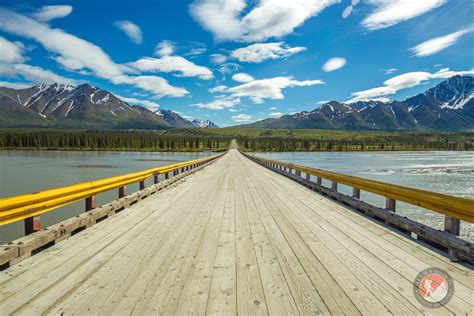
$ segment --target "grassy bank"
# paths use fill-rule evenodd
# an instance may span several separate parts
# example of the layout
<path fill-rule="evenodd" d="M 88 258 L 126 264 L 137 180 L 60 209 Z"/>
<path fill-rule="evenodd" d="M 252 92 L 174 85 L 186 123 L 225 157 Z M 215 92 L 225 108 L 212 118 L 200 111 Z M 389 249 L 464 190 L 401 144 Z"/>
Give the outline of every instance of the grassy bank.
<path fill-rule="evenodd" d="M 217 151 L 226 149 L 232 139 L 236 139 L 241 149 L 245 151 L 404 151 L 427 150 L 474 150 L 474 133 L 394 132 L 311 130 L 282 130 L 225 128 L 223 129 L 176 129 L 165 131 L 78 131 L 50 130 L 8 130 L 0 131 L 0 149 L 72 150 L 143 151 Z"/>

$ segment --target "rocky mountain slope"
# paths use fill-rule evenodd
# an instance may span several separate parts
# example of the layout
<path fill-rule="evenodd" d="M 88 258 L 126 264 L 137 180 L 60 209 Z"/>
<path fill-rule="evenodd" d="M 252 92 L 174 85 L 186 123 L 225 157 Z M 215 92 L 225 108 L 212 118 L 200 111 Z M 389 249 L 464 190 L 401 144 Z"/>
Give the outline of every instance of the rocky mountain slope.
<path fill-rule="evenodd" d="M 216 124 L 209 120 L 203 119 L 194 119 L 194 120 L 190 122 L 192 123 L 194 127 L 203 128 L 218 128 L 218 126 Z"/>
<path fill-rule="evenodd" d="M 300 129 L 309 128 L 359 130 L 434 130 L 453 131 L 474 130 L 474 78 L 470 76 L 454 76 L 421 94 L 415 96 L 403 101 L 392 101 L 387 103 L 376 101 L 371 101 L 351 103 L 343 103 L 332 101 L 324 104 L 312 111 L 305 111 L 275 118 L 267 119 L 243 126 L 247 127 L 268 128 L 296 128 Z"/>
<path fill-rule="evenodd" d="M 194 124 L 172 111 L 161 109 L 155 112 L 143 107 L 129 104 L 105 90 L 85 84 L 77 86 L 64 85 L 55 83 L 50 85 L 44 84 L 38 84 L 30 88 L 17 90 L 8 88 L 0 88 L 0 127 L 55 127 L 96 128 L 143 129 L 164 129 L 178 127 L 194 127 Z"/>

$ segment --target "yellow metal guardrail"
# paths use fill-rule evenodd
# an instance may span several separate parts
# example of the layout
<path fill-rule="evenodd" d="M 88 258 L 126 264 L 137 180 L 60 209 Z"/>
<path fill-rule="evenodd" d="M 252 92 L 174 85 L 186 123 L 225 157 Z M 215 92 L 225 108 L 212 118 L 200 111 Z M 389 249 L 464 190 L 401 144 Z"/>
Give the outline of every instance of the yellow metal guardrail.
<path fill-rule="evenodd" d="M 368 179 L 312 168 L 301 165 L 266 159 L 254 156 L 246 155 L 247 157 L 260 162 L 268 166 L 279 166 L 311 175 L 345 185 L 392 199 L 425 208 L 443 214 L 452 218 L 474 223 L 474 200 L 427 191 Z"/>
<path fill-rule="evenodd" d="M 184 168 L 197 166 L 219 158 L 223 153 L 213 156 L 185 162 L 149 169 L 142 171 L 72 185 L 68 186 L 50 189 L 43 191 L 0 199 L 0 226 L 25 219 L 31 218 L 77 201 L 88 198 L 109 190 L 123 187 L 127 185 L 141 181 L 158 174 L 166 174 L 172 171 Z"/>

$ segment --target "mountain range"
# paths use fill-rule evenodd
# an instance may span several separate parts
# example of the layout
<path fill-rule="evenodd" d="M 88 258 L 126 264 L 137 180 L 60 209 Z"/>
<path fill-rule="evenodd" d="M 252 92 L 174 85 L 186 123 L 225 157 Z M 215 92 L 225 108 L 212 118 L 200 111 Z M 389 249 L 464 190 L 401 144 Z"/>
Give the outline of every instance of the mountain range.
<path fill-rule="evenodd" d="M 305 111 L 282 116 L 278 118 L 265 119 L 254 123 L 242 125 L 239 127 L 266 128 L 321 129 L 368 130 L 429 130 L 452 131 L 465 131 L 474 130 L 474 78 L 470 76 L 453 76 L 421 94 L 409 98 L 403 101 L 395 101 L 385 102 L 369 100 L 350 103 L 342 103 L 335 101 L 328 102 L 310 112 Z"/>
<path fill-rule="evenodd" d="M 153 111 L 138 105 L 131 105 L 105 90 L 86 84 L 74 86 L 55 83 L 50 85 L 42 83 L 26 89 L 15 89 L 0 87 L 0 127 L 9 128 L 15 127 L 22 128 L 35 127 L 82 128 L 86 129 L 95 128 L 106 129 L 110 128 L 123 129 L 165 129 L 181 127 L 192 127 L 213 128 L 218 126 L 207 120 L 198 120 L 190 121 L 183 118 L 177 113 L 170 110 L 161 109 Z"/>

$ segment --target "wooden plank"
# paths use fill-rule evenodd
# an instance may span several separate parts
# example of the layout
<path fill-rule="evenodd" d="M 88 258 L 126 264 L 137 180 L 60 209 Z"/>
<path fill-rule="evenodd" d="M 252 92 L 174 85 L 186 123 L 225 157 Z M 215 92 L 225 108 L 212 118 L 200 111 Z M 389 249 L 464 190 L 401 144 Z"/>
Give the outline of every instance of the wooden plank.
<path fill-rule="evenodd" d="M 299 312 L 292 294 L 289 288 L 284 275 L 272 246 L 271 242 L 259 215 L 255 204 L 253 201 L 249 188 L 249 182 L 239 183 L 243 190 L 243 194 L 247 211 L 247 215 L 249 222 L 251 235 L 254 242 L 254 248 L 259 269 L 268 309 L 269 315 L 297 315 Z"/>
<path fill-rule="evenodd" d="M 244 193 L 240 185 L 236 191 L 236 245 L 237 290 L 237 310 L 238 314 L 247 315 L 264 315 L 268 314 L 267 306 L 261 278 L 253 244 L 254 244 L 247 217 L 247 211 L 244 197 Z"/>
<path fill-rule="evenodd" d="M 219 239 L 215 262 L 213 268 L 211 285 L 209 292 L 209 297 L 206 314 L 227 315 L 236 314 L 237 310 L 237 306 L 236 301 L 237 297 L 236 288 L 236 246 L 235 241 L 236 235 L 235 214 L 236 210 L 235 205 L 235 188 L 229 187 L 224 211 L 221 232 Z"/>
<path fill-rule="evenodd" d="M 188 314 L 201 315 L 206 314 L 208 299 L 211 285 L 213 268 L 215 264 L 215 260 L 217 252 L 219 237 L 221 233 L 223 216 L 228 188 L 234 189 L 234 180 L 229 178 L 227 173 L 223 185 L 219 186 L 219 193 L 210 197 L 214 202 L 213 206 L 209 208 L 211 216 L 207 226 L 206 231 L 198 251 L 194 258 L 192 269 L 183 287 L 175 314 L 180 315 Z"/>

